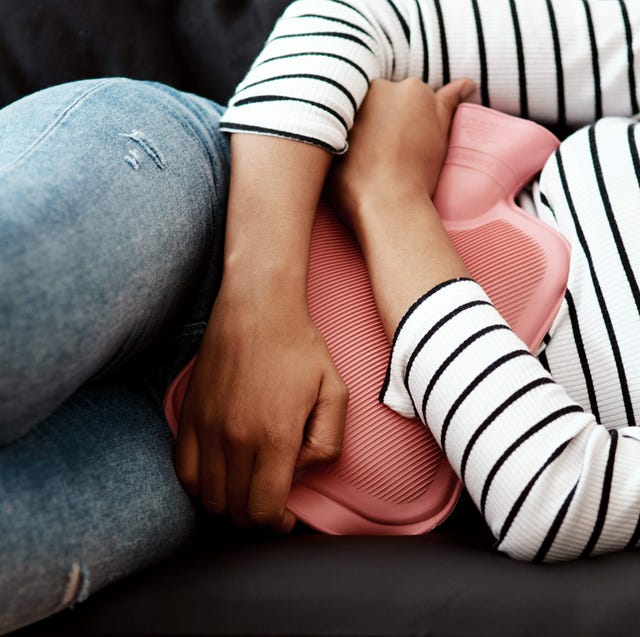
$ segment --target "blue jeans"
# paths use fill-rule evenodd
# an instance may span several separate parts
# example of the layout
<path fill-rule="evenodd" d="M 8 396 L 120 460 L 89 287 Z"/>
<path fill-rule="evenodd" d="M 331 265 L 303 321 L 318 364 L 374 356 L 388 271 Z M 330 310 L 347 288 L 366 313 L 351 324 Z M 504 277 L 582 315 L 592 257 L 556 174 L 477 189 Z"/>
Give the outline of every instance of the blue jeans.
<path fill-rule="evenodd" d="M 192 540 L 201 522 L 198 506 L 185 495 L 175 476 L 173 462 L 174 443 L 161 411 L 161 400 L 170 379 L 197 349 L 220 280 L 229 157 L 227 141 L 217 128 L 222 109 L 207 100 L 156 84 L 114 78 L 70 83 L 37 93 L 0 110 L 0 634 L 84 600 L 90 593 L 127 574 L 171 555 Z"/>

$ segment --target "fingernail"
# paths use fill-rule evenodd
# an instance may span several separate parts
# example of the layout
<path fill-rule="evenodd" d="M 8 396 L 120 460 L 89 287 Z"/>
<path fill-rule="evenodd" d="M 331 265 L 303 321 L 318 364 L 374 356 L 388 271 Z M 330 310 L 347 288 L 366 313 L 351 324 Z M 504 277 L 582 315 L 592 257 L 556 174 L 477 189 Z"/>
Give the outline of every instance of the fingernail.
<path fill-rule="evenodd" d="M 461 92 L 462 99 L 466 99 L 470 97 L 476 90 L 476 84 L 471 81 L 470 81 L 466 83 Z"/>

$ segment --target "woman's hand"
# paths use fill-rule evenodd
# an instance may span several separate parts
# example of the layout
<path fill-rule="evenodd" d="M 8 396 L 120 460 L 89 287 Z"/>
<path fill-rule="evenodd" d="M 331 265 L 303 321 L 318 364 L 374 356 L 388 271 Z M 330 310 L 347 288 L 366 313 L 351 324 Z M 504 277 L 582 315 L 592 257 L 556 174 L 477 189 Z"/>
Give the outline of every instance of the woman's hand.
<path fill-rule="evenodd" d="M 260 525 L 279 532 L 290 531 L 295 522 L 294 514 L 285 509 L 294 473 L 336 459 L 340 452 L 348 393 L 333 363 L 325 343 L 309 317 L 306 299 L 306 283 L 311 229 L 318 199 L 330 162 L 329 154 L 311 145 L 270 137 L 240 134 L 232 136 L 232 161 L 223 282 L 213 309 L 184 400 L 177 439 L 176 471 L 185 489 L 213 513 L 229 515 L 240 526 Z"/>
<path fill-rule="evenodd" d="M 215 514 L 229 514 L 238 526 L 261 525 L 278 532 L 289 532 L 295 523 L 294 515 L 285 509 L 294 473 L 322 463 L 336 460 L 340 452 L 347 399 L 346 388 L 332 362 L 324 340 L 303 308 L 287 303 L 286 295 L 274 296 L 269 307 L 258 308 L 252 304 L 250 315 L 242 311 L 246 308 L 241 300 L 233 300 L 224 288 L 216 301 L 183 406 L 178 443 L 178 472 L 191 495 L 200 496 L 206 509 Z"/>
<path fill-rule="evenodd" d="M 346 222 L 357 234 L 363 221 L 362 215 L 365 208 L 371 216 L 373 208 L 384 209 L 386 216 L 398 212 L 397 205 L 392 209 L 384 203 L 411 200 L 417 197 L 432 197 L 446 153 L 451 120 L 457 106 L 475 91 L 475 85 L 471 80 L 461 79 L 447 85 L 436 92 L 416 77 L 399 82 L 377 80 L 372 83 L 349 137 L 349 151 L 343 156 L 335 159 L 330 175 L 330 195 Z"/>

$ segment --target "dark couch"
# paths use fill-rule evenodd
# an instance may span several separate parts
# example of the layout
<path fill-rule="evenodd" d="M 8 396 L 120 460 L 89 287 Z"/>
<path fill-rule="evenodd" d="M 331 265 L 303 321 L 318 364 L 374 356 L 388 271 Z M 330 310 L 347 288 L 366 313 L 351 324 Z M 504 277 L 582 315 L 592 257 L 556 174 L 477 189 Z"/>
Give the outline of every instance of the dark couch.
<path fill-rule="evenodd" d="M 455 512 L 434 534 L 411 538 L 333 537 L 319 535 L 301 527 L 288 537 L 277 538 L 233 530 L 227 525 L 213 522 L 198 544 L 184 554 L 104 590 L 76 608 L 16 633 L 22 637 L 61 635 L 266 635 L 297 636 L 314 635 L 357 636 L 418 635 L 446 637 L 514 636 L 603 637 L 640 635 L 640 552 L 549 566 L 539 566 L 516 562 L 492 552 L 492 538 L 470 502 L 465 497 Z M 120 75 L 161 81 L 225 102 L 260 46 L 287 0 L 0 0 L 0 106 L 44 86 L 74 79 L 104 75 Z"/>

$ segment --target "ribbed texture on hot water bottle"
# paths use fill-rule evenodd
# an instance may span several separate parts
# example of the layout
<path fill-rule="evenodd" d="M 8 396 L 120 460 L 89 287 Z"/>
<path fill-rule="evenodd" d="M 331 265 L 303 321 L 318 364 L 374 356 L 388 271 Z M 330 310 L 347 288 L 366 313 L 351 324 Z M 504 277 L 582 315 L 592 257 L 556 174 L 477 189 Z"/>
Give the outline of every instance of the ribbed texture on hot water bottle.
<path fill-rule="evenodd" d="M 381 501 L 399 504 L 414 501 L 427 491 L 443 461 L 442 453 L 434 439 L 421 423 L 399 416 L 378 401 L 378 392 L 383 383 L 390 350 L 376 307 L 364 261 L 355 242 L 324 205 L 318 211 L 312 241 L 309 277 L 309 307 L 312 318 L 325 338 L 335 363 L 350 392 L 341 459 L 325 472 L 331 479 L 347 483 L 353 488 Z"/>
<path fill-rule="evenodd" d="M 449 234 L 458 252 L 467 266 L 472 277 L 479 282 L 503 317 L 513 329 L 519 323 L 537 287 L 545 276 L 546 258 L 543 250 L 533 239 L 505 220 L 495 220 L 477 228 L 465 230 L 450 230 Z"/>

